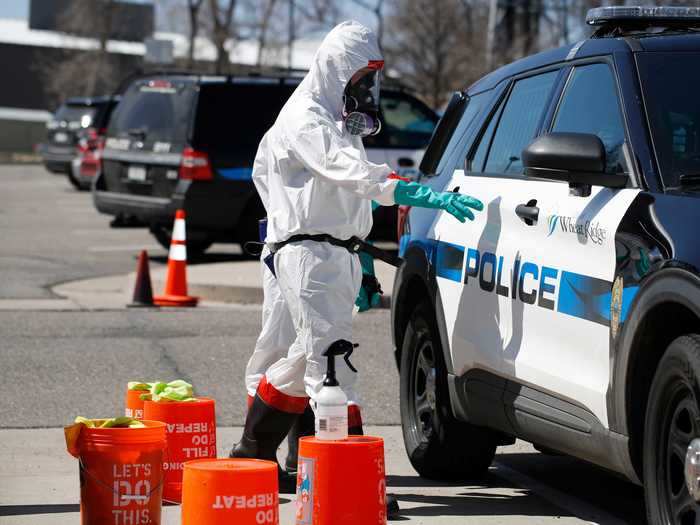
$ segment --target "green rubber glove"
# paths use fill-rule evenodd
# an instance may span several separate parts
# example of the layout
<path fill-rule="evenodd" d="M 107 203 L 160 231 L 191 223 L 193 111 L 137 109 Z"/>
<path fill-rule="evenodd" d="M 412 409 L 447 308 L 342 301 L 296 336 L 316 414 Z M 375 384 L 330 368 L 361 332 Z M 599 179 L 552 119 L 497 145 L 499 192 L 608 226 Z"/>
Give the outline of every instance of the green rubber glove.
<path fill-rule="evenodd" d="M 364 312 L 372 308 L 376 308 L 380 305 L 381 299 L 381 288 L 375 276 L 374 263 L 374 258 L 370 255 L 360 251 L 359 255 L 363 273 L 363 281 L 354 305 L 358 306 L 359 312 Z"/>
<path fill-rule="evenodd" d="M 399 181 L 394 192 L 394 199 L 396 204 L 427 208 L 441 209 L 447 211 L 461 222 L 465 222 L 466 219 L 474 220 L 474 215 L 471 209 L 479 211 L 483 210 L 483 203 L 475 198 L 457 193 L 447 192 L 436 192 L 426 186 L 413 182 L 409 182 Z"/>

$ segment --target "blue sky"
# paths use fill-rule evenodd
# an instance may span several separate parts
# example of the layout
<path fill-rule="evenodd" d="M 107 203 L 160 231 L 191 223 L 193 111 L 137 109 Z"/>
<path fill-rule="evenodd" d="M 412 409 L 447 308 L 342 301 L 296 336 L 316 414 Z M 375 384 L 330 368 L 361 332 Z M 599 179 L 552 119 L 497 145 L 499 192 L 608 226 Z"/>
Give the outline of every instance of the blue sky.
<path fill-rule="evenodd" d="M 7 0 L 3 1 L 0 1 L 0 18 L 27 18 L 29 11 L 29 0 Z"/>

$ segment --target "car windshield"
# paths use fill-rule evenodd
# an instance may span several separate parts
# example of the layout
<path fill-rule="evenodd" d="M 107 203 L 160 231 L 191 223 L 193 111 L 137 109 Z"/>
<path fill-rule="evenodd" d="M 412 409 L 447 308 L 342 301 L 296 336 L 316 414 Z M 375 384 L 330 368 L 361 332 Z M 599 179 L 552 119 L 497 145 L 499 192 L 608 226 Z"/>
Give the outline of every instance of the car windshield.
<path fill-rule="evenodd" d="M 96 112 L 96 108 L 87 106 L 77 105 L 62 105 L 56 112 L 53 119 L 58 122 L 79 123 L 81 127 L 86 128 L 92 124 L 92 120 Z"/>
<path fill-rule="evenodd" d="M 126 92 L 111 119 L 108 131 L 108 137 L 125 137 L 134 136 L 148 142 L 158 141 L 180 143 L 185 143 L 187 136 L 189 119 L 191 114 L 191 102 L 195 91 L 193 82 L 150 79 L 145 79 L 132 84 Z"/>
<path fill-rule="evenodd" d="M 666 187 L 678 187 L 682 175 L 700 175 L 700 97 L 689 87 L 700 85 L 700 52 L 694 52 L 650 52 L 639 54 L 637 59 L 652 136 L 662 178 Z"/>

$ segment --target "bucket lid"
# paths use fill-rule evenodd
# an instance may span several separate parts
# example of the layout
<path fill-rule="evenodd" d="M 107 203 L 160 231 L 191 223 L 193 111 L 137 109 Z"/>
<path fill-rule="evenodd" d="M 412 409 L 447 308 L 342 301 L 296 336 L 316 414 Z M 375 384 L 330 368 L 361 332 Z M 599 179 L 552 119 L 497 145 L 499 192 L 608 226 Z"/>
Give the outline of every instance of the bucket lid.
<path fill-rule="evenodd" d="M 233 458 L 229 459 L 223 458 L 204 458 L 195 460 L 188 461 L 184 464 L 184 468 L 189 470 L 208 471 L 237 471 L 235 472 L 266 471 L 271 470 L 277 472 L 277 464 L 272 461 L 256 459 L 242 458 Z"/>

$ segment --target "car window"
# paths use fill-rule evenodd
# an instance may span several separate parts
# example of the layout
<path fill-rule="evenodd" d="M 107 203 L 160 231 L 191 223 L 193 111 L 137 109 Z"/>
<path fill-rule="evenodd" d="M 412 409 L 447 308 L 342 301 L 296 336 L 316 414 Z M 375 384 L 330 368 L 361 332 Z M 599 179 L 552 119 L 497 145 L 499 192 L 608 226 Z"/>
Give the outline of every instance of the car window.
<path fill-rule="evenodd" d="M 618 173 L 626 171 L 623 149 L 625 138 L 624 126 L 614 76 L 608 64 L 599 63 L 576 67 L 573 71 L 566 87 L 552 126 L 553 132 L 573 132 L 595 134 L 600 138 L 606 148 L 606 173 Z"/>
<path fill-rule="evenodd" d="M 232 152 L 239 151 L 247 157 L 255 154 L 258 145 L 264 134 L 274 123 L 280 110 L 293 91 L 295 86 L 275 84 L 226 84 L 201 85 L 193 136 L 193 147 L 207 151 L 227 149 Z"/>
<path fill-rule="evenodd" d="M 692 176 L 700 174 L 700 98 L 691 86 L 697 86 L 700 81 L 700 52 L 655 52 L 653 53 L 639 53 L 637 58 L 641 82 L 653 140 L 660 171 L 666 188 L 679 186 L 681 175 Z"/>
<path fill-rule="evenodd" d="M 493 95 L 493 91 L 487 91 L 470 96 L 467 106 L 457 126 L 454 131 L 436 171 L 436 173 L 442 173 L 446 165 L 455 161 L 459 168 L 461 168 L 468 150 L 468 145 L 473 139 L 473 129 L 478 123 L 477 117 L 482 111 L 489 100 Z"/>
<path fill-rule="evenodd" d="M 498 123 L 497 128 L 488 152 L 484 172 L 511 174 L 523 173 L 523 168 L 521 156 L 523 150 L 533 138 L 543 112 L 547 103 L 551 89 L 557 77 L 558 71 L 552 71 L 523 79 L 516 82 L 507 101 Z"/>
<path fill-rule="evenodd" d="M 470 167 L 470 171 L 482 172 L 484 164 L 490 143 L 499 117 L 502 104 L 499 104 L 499 108 L 493 112 L 487 128 L 480 139 L 478 146 L 471 161 Z"/>
<path fill-rule="evenodd" d="M 86 128 L 90 126 L 96 111 L 95 107 L 76 105 L 70 105 L 64 104 L 57 110 L 54 116 L 54 120 L 57 122 L 63 122 L 76 125 L 70 127 L 81 127 Z"/>
<path fill-rule="evenodd" d="M 144 142 L 151 143 L 155 141 L 172 142 L 181 144 L 186 141 L 195 89 L 193 82 L 182 82 L 166 80 L 155 80 L 151 79 L 138 81 L 130 86 L 117 107 L 108 127 L 108 136 L 115 137 L 127 137 L 131 134 L 140 133 Z"/>
<path fill-rule="evenodd" d="M 435 113 L 418 100 L 399 93 L 383 92 L 380 98 L 380 104 L 382 116 L 382 137 L 378 137 L 377 144 L 365 144 L 376 147 L 387 147 L 411 149 L 420 149 L 426 147 L 429 142 L 438 119 Z"/>

